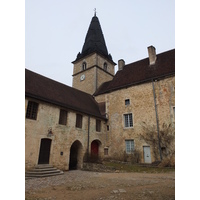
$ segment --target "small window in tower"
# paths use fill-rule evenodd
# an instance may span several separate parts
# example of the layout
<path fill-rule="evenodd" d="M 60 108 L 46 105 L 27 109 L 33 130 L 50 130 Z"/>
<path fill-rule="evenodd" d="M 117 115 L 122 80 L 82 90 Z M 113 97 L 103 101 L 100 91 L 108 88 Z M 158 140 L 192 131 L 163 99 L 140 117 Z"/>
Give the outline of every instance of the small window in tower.
<path fill-rule="evenodd" d="M 107 71 L 107 63 L 105 61 L 104 66 L 104 70 Z"/>
<path fill-rule="evenodd" d="M 86 70 L 87 65 L 86 62 L 83 62 L 82 65 L 82 71 Z"/>

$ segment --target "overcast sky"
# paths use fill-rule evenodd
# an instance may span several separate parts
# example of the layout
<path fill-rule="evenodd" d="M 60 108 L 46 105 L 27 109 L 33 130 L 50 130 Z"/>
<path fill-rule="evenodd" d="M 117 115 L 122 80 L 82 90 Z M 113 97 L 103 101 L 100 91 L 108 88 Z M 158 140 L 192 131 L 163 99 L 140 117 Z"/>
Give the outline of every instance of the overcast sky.
<path fill-rule="evenodd" d="M 157 54 L 175 48 L 175 1 L 173 0 L 110 0 L 75 0 L 71 1 L 67 0 L 25 0 L 25 64 L 26 68 L 55 80 L 71 86 L 72 82 L 73 65 L 71 62 L 75 60 L 78 52 L 81 52 L 89 25 L 94 14 L 94 7 L 97 11 L 97 16 L 99 19 L 106 43 L 108 51 L 112 56 L 115 63 L 120 59 L 124 59 L 126 64 L 148 57 L 147 47 L 151 45 L 155 46 Z"/>

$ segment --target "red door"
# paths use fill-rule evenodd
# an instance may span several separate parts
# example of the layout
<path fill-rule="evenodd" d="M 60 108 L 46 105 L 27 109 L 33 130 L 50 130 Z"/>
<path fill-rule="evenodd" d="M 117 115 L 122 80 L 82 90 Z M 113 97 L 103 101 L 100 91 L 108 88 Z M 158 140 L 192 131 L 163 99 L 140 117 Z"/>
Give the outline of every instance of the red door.
<path fill-rule="evenodd" d="M 98 155 L 98 146 L 99 146 L 97 141 L 93 141 L 91 144 L 91 153 L 94 155 Z"/>
<path fill-rule="evenodd" d="M 99 145 L 97 141 L 93 141 L 91 144 L 91 157 L 92 161 L 97 161 L 98 159 L 98 157 Z"/>

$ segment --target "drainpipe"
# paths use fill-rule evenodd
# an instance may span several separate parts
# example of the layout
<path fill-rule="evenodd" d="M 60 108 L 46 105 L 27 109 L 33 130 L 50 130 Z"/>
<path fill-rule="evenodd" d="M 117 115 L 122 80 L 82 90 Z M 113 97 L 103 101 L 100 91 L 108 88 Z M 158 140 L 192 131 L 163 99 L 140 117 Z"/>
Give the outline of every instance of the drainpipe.
<path fill-rule="evenodd" d="M 90 116 L 88 116 L 88 135 L 87 148 L 87 161 L 89 161 L 89 143 L 90 129 Z"/>
<path fill-rule="evenodd" d="M 152 78 L 152 85 L 153 89 L 154 101 L 155 107 L 156 119 L 157 127 L 158 141 L 159 147 L 160 159 L 162 162 L 162 155 L 160 143 L 159 132 L 159 123 L 157 110 L 156 99 L 156 94 L 155 93 L 154 82 Z"/>

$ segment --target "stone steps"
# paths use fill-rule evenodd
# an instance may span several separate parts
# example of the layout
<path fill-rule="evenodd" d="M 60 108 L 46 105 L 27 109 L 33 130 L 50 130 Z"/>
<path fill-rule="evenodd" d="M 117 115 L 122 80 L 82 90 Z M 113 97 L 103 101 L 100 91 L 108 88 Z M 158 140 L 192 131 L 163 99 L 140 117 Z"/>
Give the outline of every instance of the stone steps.
<path fill-rule="evenodd" d="M 46 164 L 44 165 L 38 165 L 33 169 L 29 171 L 26 171 L 25 174 L 25 178 L 26 180 L 32 178 L 39 178 L 53 176 L 58 175 L 62 175 L 64 172 L 56 168 L 51 165 Z"/>

